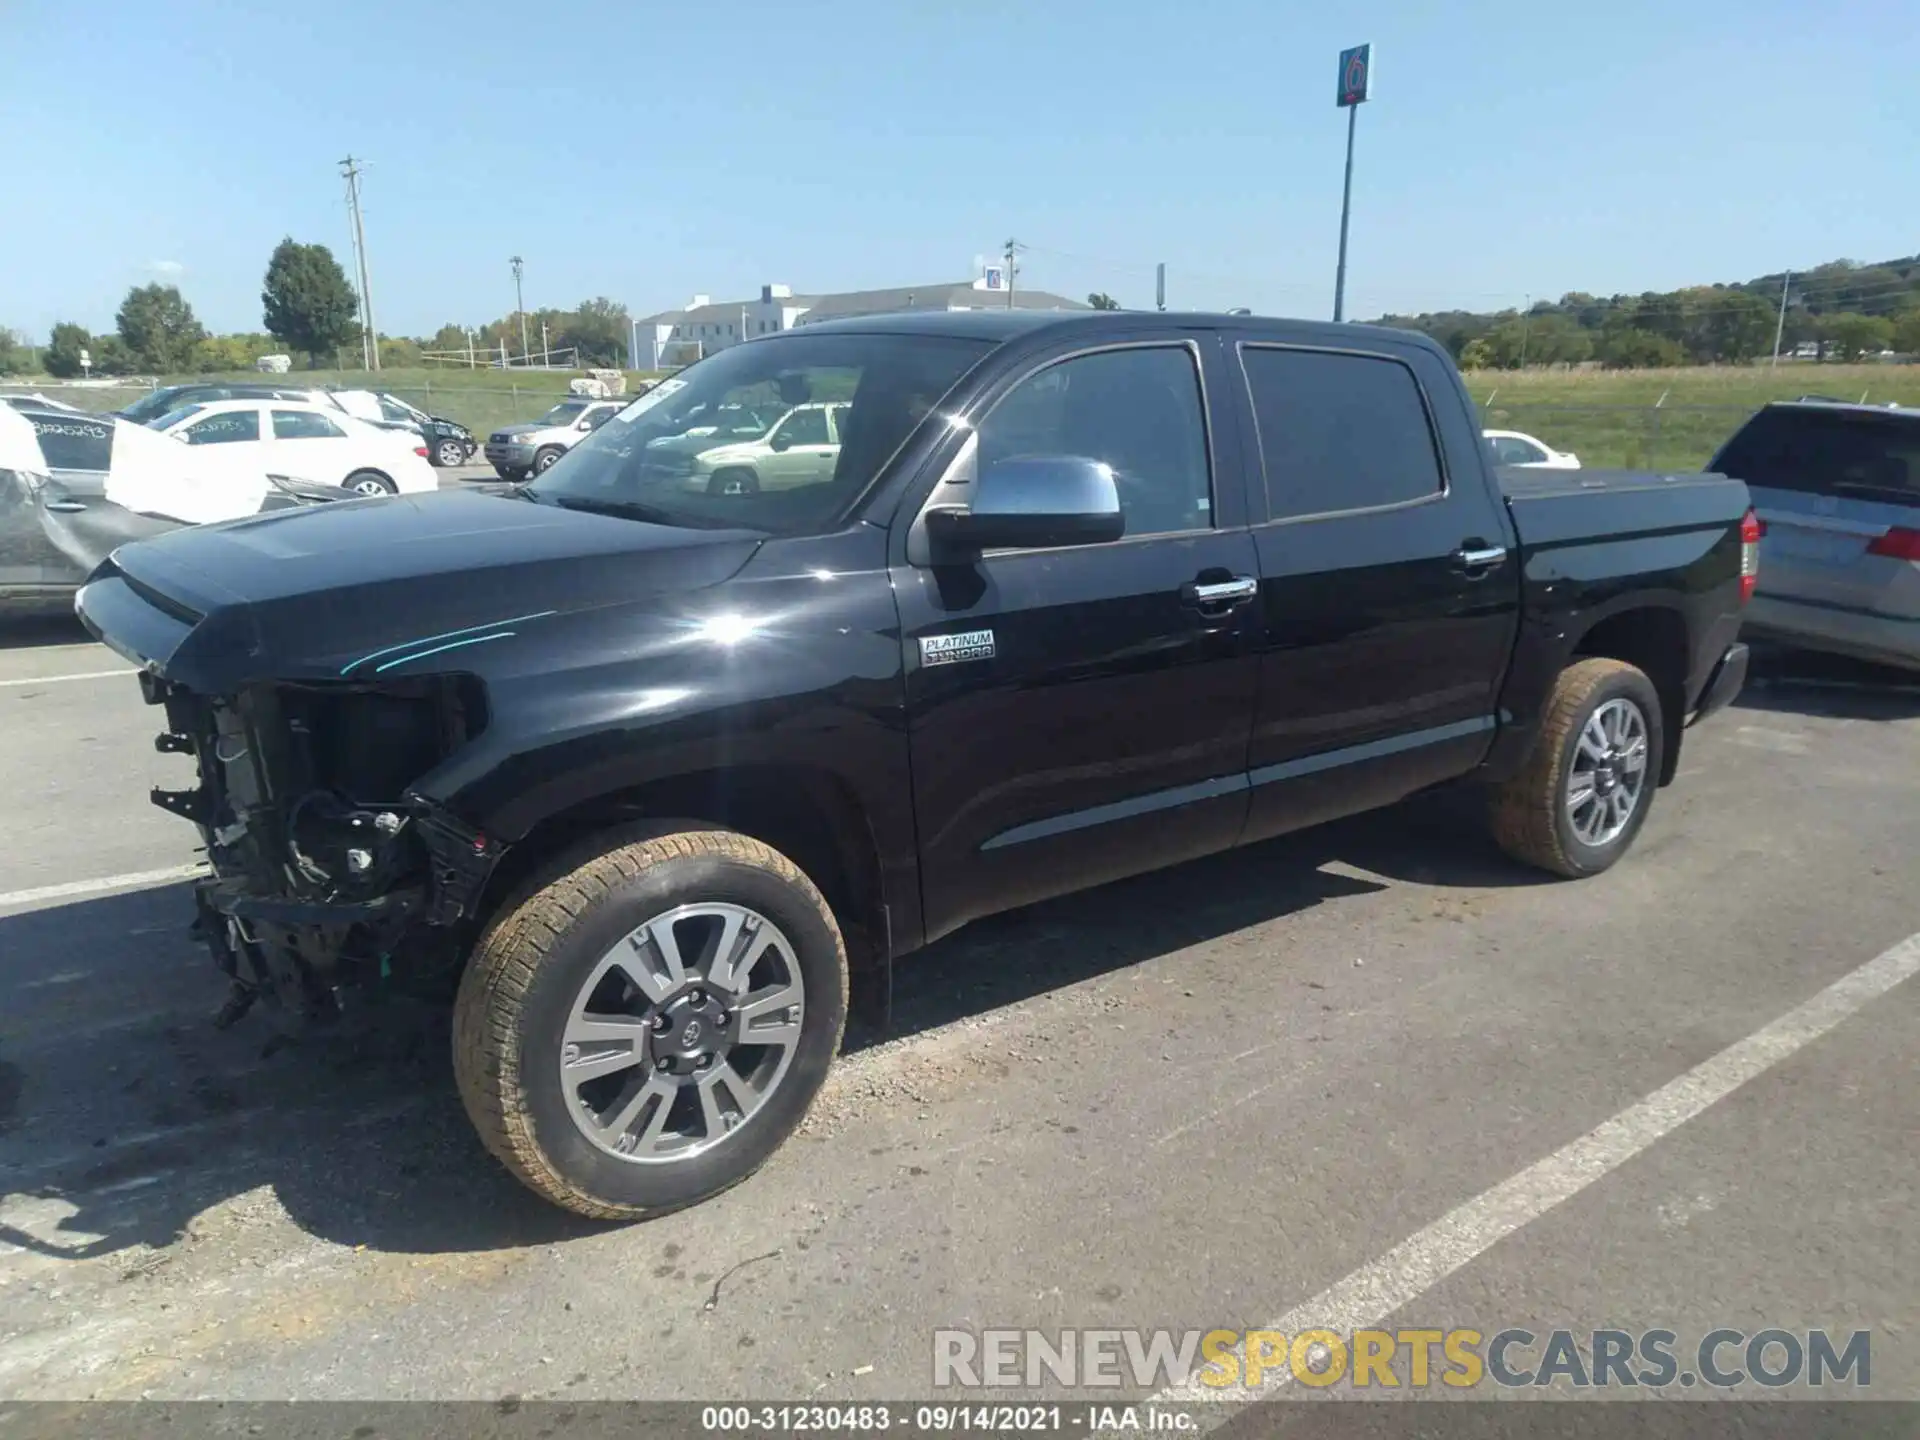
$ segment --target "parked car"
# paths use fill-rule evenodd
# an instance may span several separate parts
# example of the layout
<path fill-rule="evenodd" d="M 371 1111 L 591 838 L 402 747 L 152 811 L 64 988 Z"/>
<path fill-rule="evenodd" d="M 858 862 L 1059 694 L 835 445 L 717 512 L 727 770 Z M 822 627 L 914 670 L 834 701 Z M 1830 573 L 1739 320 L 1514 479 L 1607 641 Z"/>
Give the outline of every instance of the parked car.
<path fill-rule="evenodd" d="M 1747 482 L 1763 529 L 1759 586 L 1746 621 L 1751 633 L 1800 646 L 1920 670 L 1920 410 L 1817 400 L 1770 404 L 1751 417 L 1714 457 L 1709 468 Z"/>
<path fill-rule="evenodd" d="M 746 493 L 819 483 L 831 479 L 841 449 L 841 427 L 849 405 L 844 402 L 805 404 L 791 408 L 761 434 L 746 438 L 706 437 L 715 443 L 704 444 L 689 455 L 690 484 L 718 493 Z"/>
<path fill-rule="evenodd" d="M 428 463 L 426 445 L 410 433 L 397 433 L 369 425 L 331 406 L 272 400 L 228 400 L 187 405 L 155 419 L 149 427 L 189 444 L 247 447 L 243 452 L 266 469 L 343 487 L 363 495 L 409 494 L 436 489 L 439 481 Z"/>
<path fill-rule="evenodd" d="M 145 425 L 169 412 L 191 404 L 206 404 L 232 399 L 266 400 L 279 399 L 336 408 L 326 389 L 284 384 L 202 381 L 159 387 L 115 413 L 121 417 Z"/>
<path fill-rule="evenodd" d="M 10 392 L 0 394 L 0 403 L 19 410 L 51 410 L 72 413 L 86 413 L 78 407 L 50 398 L 39 392 L 24 393 Z"/>
<path fill-rule="evenodd" d="M 349 492 L 247 469 L 243 461 L 211 451 L 190 452 L 145 428 L 110 416 L 87 415 L 65 410 L 20 410 L 0 405 L 0 612 L 70 610 L 76 590 L 118 545 L 188 524 L 242 517 L 289 506 L 350 497 Z"/>
<path fill-rule="evenodd" d="M 490 434 L 484 448 L 485 457 L 502 479 L 518 482 L 531 474 L 541 474 L 581 440 L 619 413 L 633 400 L 625 397 L 610 400 L 570 399 L 557 404 L 538 420 L 507 427 Z"/>
<path fill-rule="evenodd" d="M 389 393 L 366 390 L 328 391 L 331 401 L 355 417 L 384 428 L 403 430 L 418 436 L 426 446 L 429 461 L 437 467 L 450 468 L 467 464 L 479 450 L 479 442 L 468 428 L 452 420 L 434 416 Z"/>
<path fill-rule="evenodd" d="M 1467 394 L 1442 347 L 1411 331 L 1248 318 L 995 310 L 826 321 L 721 351 L 633 403 L 532 483 L 181 532 L 123 548 L 77 602 L 89 630 L 136 664 L 173 748 L 197 756 L 197 787 L 153 798 L 199 825 L 212 874 L 196 887 L 201 934 L 233 984 L 226 1020 L 269 992 L 297 1014 L 326 1015 L 358 984 L 429 985 L 460 971 L 452 1057 L 464 1103 L 486 1142 L 519 1179 L 559 1205 L 602 1218 L 645 1216 L 703 1200 L 754 1171 L 799 1124 L 838 1050 L 851 980 L 982 916 L 1361 811 L 1446 782 L 1481 786 L 1500 845 L 1553 875 L 1587 877 L 1620 861 L 1678 766 L 1684 727 L 1729 702 L 1746 673 L 1739 628 L 1757 540 L 1744 484 L 1722 477 L 1495 470 Z M 683 433 L 698 410 L 775 392 L 790 405 L 846 396 L 837 464 L 807 483 L 707 492 L 650 442 Z"/>
<path fill-rule="evenodd" d="M 1575 453 L 1557 451 L 1532 435 L 1512 430 L 1485 430 L 1484 434 L 1497 464 L 1522 467 L 1550 469 L 1580 469 L 1580 461 Z"/>

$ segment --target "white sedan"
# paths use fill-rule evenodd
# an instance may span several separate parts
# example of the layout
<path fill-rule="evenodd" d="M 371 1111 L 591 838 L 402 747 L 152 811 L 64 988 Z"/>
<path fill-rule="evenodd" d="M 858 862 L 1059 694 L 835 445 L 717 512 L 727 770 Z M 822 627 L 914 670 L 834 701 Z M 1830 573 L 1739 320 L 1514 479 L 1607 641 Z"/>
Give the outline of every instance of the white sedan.
<path fill-rule="evenodd" d="M 1579 457 L 1574 453 L 1556 451 L 1535 437 L 1522 432 L 1507 430 L 1487 430 L 1483 433 L 1492 451 L 1496 464 L 1523 467 L 1554 469 L 1581 469 Z"/>
<path fill-rule="evenodd" d="M 372 426 L 330 406 L 280 400 L 227 400 L 183 406 L 149 422 L 150 428 L 188 444 L 230 447 L 267 473 L 338 486 L 366 495 L 408 494 L 437 489 L 438 481 L 420 436 Z"/>

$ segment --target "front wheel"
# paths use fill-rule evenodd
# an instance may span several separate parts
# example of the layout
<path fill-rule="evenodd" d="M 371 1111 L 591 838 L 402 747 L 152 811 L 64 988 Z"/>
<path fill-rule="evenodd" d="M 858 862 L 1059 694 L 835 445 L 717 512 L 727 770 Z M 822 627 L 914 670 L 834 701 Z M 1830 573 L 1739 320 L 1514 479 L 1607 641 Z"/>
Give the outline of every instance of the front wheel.
<path fill-rule="evenodd" d="M 759 477 L 753 469 L 736 467 L 716 471 L 709 480 L 707 490 L 708 495 L 744 495 L 757 494 L 760 489 Z"/>
<path fill-rule="evenodd" d="M 570 857 L 490 924 L 462 979 L 454 1013 L 454 1066 L 462 1100 L 483 1141 L 517 1178 L 556 1205 L 596 1219 L 643 1218 L 705 1200 L 752 1174 L 800 1124 L 838 1050 L 847 1006 L 847 959 L 840 932 L 820 892 L 790 860 L 757 840 L 725 830 L 674 827 L 618 834 Z"/>
<path fill-rule="evenodd" d="M 434 449 L 435 463 L 443 468 L 457 467 L 465 463 L 469 452 L 465 444 L 457 438 L 448 437 L 438 441 Z"/>
<path fill-rule="evenodd" d="M 1610 867 L 1627 851 L 1644 822 L 1660 776 L 1665 746 L 1658 693 L 1644 671 L 1617 659 L 1593 658 L 1578 661 L 1561 673 L 1548 700 L 1540 735 L 1524 769 L 1493 791 L 1490 826 L 1499 845 L 1517 859 L 1567 878 L 1589 877 Z"/>
<path fill-rule="evenodd" d="M 533 470 L 536 475 L 542 474 L 561 458 L 565 451 L 557 447 L 546 447 L 537 452 L 534 461 Z"/>

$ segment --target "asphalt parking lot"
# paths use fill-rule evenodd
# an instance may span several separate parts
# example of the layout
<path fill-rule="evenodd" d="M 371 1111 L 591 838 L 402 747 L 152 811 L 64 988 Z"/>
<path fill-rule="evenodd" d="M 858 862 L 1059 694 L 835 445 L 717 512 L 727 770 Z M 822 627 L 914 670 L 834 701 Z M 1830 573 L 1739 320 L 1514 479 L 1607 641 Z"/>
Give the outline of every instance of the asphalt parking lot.
<path fill-rule="evenodd" d="M 1771 658 L 1739 705 L 1688 735 L 1681 769 L 1626 863 L 1590 883 L 1550 883 L 1506 861 L 1441 797 L 979 924 L 901 966 L 891 1034 L 858 1028 L 804 1131 L 756 1177 L 703 1207 L 639 1226 L 593 1226 L 548 1209 L 505 1177 L 470 1135 L 450 1080 L 443 1018 L 396 1004 L 335 1035 L 283 1045 L 261 1016 L 215 1033 L 222 982 L 185 936 L 192 831 L 145 802 L 149 785 L 183 783 L 185 761 L 153 752 L 154 721 L 120 660 L 58 623 L 0 640 L 0 1375 L 0 1398 L 872 1398 L 928 1395 L 935 1328 L 1452 1326 L 1872 1331 L 1872 1394 L 1920 1399 L 1920 1058 L 1920 891 L 1920 683 L 1788 657 Z"/>

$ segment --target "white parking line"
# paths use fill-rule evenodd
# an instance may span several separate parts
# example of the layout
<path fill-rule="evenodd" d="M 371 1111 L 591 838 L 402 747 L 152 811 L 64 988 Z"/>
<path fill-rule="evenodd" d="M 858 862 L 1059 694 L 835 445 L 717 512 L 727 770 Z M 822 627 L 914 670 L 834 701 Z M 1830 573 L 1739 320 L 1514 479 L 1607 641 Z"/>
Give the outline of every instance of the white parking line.
<path fill-rule="evenodd" d="M 9 688 L 131 675 L 138 672 L 130 668 L 103 671 L 87 672 L 40 677 L 0 679 L 0 688 Z"/>
<path fill-rule="evenodd" d="M 192 877 L 204 872 L 203 865 L 196 863 L 163 869 L 76 881 L 31 889 L 0 894 L 0 909 L 115 890 L 145 887 Z"/>
<path fill-rule="evenodd" d="M 1773 1068 L 1920 970 L 1920 935 L 1916 933 L 1838 980 L 1803 1004 L 1698 1065 L 1554 1153 L 1468 1201 L 1264 1327 L 1292 1337 L 1308 1329 L 1326 1329 L 1340 1335 L 1376 1326 L 1510 1235 L 1592 1185 L 1751 1080 Z M 1245 1392 L 1215 1390 L 1190 1377 L 1186 1383 L 1154 1394 L 1150 1403 L 1183 1403 L 1241 1399 Z M 1262 1389 L 1277 1390 L 1292 1378 L 1284 1368 Z"/>

